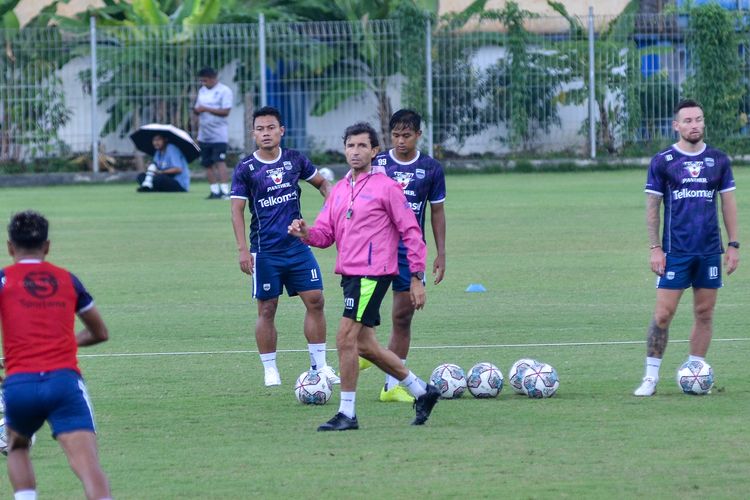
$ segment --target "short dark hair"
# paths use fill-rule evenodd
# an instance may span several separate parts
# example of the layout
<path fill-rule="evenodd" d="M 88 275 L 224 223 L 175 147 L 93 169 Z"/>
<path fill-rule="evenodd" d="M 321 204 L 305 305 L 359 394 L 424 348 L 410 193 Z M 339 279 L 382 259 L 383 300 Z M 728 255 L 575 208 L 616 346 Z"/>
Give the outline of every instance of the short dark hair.
<path fill-rule="evenodd" d="M 701 111 L 704 111 L 701 104 L 695 100 L 691 99 L 683 99 L 678 102 L 675 108 L 674 113 L 675 118 L 679 112 L 683 109 L 696 107 L 701 109 Z"/>
<path fill-rule="evenodd" d="M 390 119 L 389 126 L 390 131 L 399 128 L 409 128 L 416 132 L 420 131 L 422 117 L 415 111 L 410 109 L 402 109 L 395 112 Z"/>
<path fill-rule="evenodd" d="M 211 67 L 203 67 L 198 73 L 198 77 L 213 78 L 217 77 L 217 73 L 215 69 Z"/>
<path fill-rule="evenodd" d="M 40 250 L 48 238 L 48 232 L 49 224 L 46 218 L 38 212 L 31 210 L 27 210 L 13 215 L 8 226 L 8 236 L 10 241 L 14 246 L 28 250 Z"/>
<path fill-rule="evenodd" d="M 272 116 L 278 119 L 279 124 L 283 126 L 283 123 L 280 111 L 276 108 L 271 106 L 263 106 L 255 111 L 253 114 L 253 127 L 257 117 L 264 116 Z"/>
<path fill-rule="evenodd" d="M 344 144 L 346 144 L 346 142 L 350 136 L 363 134 L 366 133 L 368 134 L 370 139 L 371 147 L 378 147 L 379 143 L 377 133 L 373 127 L 369 123 L 363 122 L 358 122 L 346 128 L 343 138 Z"/>

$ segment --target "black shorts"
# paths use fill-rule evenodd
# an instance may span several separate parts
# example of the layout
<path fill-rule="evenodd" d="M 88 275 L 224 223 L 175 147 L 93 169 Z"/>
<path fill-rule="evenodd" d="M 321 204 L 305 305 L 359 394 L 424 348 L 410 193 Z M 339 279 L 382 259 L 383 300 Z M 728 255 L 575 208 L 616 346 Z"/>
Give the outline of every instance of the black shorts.
<path fill-rule="evenodd" d="M 211 167 L 216 163 L 226 161 L 226 154 L 228 147 L 228 143 L 214 143 L 198 142 L 201 149 L 201 165 L 207 168 Z"/>
<path fill-rule="evenodd" d="M 380 325 L 380 314 L 379 309 L 383 299 L 387 292 L 393 277 L 388 276 L 365 277 L 361 276 L 342 276 L 341 283 L 344 295 L 344 308 L 343 317 L 349 318 L 366 326 L 372 327 Z"/>

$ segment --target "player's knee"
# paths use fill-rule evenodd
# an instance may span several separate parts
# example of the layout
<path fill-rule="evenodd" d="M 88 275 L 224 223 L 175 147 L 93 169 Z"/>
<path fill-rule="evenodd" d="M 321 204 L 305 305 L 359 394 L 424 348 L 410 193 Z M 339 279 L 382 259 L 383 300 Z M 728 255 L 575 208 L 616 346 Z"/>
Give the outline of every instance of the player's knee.
<path fill-rule="evenodd" d="M 705 323 L 709 323 L 712 321 L 714 309 L 711 307 L 706 306 L 704 307 L 696 307 L 694 311 L 694 315 L 696 320 L 697 321 Z"/>
<path fill-rule="evenodd" d="M 312 312 L 317 312 L 322 313 L 324 309 L 325 302 L 324 297 L 322 293 L 316 293 L 318 294 L 313 294 L 307 297 L 305 303 L 307 311 Z"/>
<path fill-rule="evenodd" d="M 277 308 L 277 301 L 274 300 L 270 301 L 263 301 L 258 303 L 258 314 L 259 318 L 267 321 L 271 320 L 272 321 L 275 317 L 276 312 Z"/>
<path fill-rule="evenodd" d="M 659 328 L 667 328 L 675 314 L 676 310 L 675 308 L 661 306 L 656 308 L 654 314 L 654 321 Z"/>
<path fill-rule="evenodd" d="M 413 315 L 413 310 L 407 313 L 401 312 L 394 313 L 392 318 L 393 326 L 393 330 L 394 334 L 400 337 L 410 337 L 410 331 Z"/>

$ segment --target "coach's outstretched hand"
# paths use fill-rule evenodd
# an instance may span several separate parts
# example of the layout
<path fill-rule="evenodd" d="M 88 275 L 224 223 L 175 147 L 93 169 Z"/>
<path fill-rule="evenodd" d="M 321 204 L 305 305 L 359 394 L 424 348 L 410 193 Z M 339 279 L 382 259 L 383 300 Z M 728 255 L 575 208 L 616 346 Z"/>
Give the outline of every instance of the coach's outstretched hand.
<path fill-rule="evenodd" d="M 288 227 L 288 234 L 305 239 L 308 235 L 308 227 L 303 219 L 294 219 Z"/>

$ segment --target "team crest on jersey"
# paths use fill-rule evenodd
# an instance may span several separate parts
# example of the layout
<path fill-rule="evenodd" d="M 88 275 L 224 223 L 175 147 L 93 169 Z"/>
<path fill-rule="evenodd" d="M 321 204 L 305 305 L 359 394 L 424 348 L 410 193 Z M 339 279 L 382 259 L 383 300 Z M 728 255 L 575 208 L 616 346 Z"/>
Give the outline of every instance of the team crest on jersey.
<path fill-rule="evenodd" d="M 44 299 L 49 298 L 56 294 L 58 289 L 58 283 L 54 275 L 48 272 L 41 271 L 43 272 L 33 272 L 29 273 L 24 277 L 23 286 L 29 294 L 38 299 Z"/>
<path fill-rule="evenodd" d="M 684 163 L 684 169 L 688 171 L 691 177 L 695 178 L 699 176 L 703 168 L 703 161 L 688 161 Z"/>
<path fill-rule="evenodd" d="M 425 170 L 423 169 L 416 169 L 416 177 L 419 179 L 424 179 L 425 177 Z"/>
<path fill-rule="evenodd" d="M 715 164 L 715 160 L 711 157 L 706 157 L 704 161 L 705 161 L 705 165 L 710 168 L 711 166 L 712 168 Z"/>
<path fill-rule="evenodd" d="M 292 168 L 292 163 L 289 161 L 285 161 L 284 160 L 283 165 L 286 170 L 291 170 Z"/>
<path fill-rule="evenodd" d="M 407 172 L 394 172 L 394 180 L 405 190 L 407 189 L 411 181 L 414 174 Z"/>
<path fill-rule="evenodd" d="M 274 169 L 270 169 L 266 172 L 268 172 L 268 176 L 273 180 L 274 184 L 281 184 L 283 180 L 284 170 L 286 169 L 282 168 L 276 168 Z"/>

